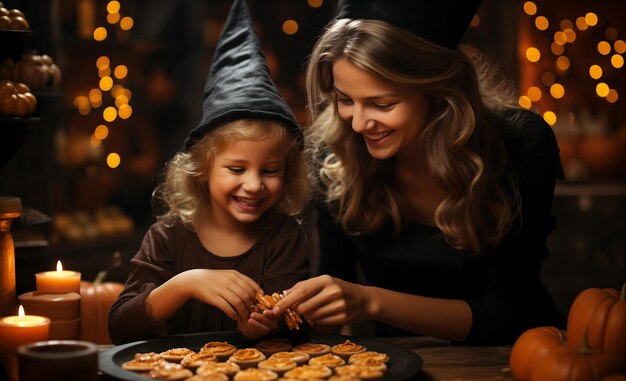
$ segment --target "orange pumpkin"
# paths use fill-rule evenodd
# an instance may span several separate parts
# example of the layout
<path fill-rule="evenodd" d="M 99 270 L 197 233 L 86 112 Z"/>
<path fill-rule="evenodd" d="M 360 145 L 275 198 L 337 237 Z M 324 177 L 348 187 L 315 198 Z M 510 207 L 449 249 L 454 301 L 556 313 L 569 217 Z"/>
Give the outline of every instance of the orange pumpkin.
<path fill-rule="evenodd" d="M 578 295 L 571 306 L 568 316 L 567 331 L 567 340 L 569 344 L 576 348 L 581 346 L 586 331 L 589 347 L 596 350 L 603 350 L 616 353 L 626 362 L 626 302 L 625 298 L 626 284 L 624 284 L 620 294 L 617 289 L 608 288 L 604 289 L 592 288 L 585 290 Z"/>
<path fill-rule="evenodd" d="M 124 288 L 123 283 L 111 282 L 92 282 L 81 281 L 81 332 L 80 339 L 98 344 L 113 344 L 108 334 L 108 314 L 110 309 L 117 298 Z"/>
<path fill-rule="evenodd" d="M 511 372 L 515 379 L 521 381 L 529 380 L 532 367 L 549 352 L 555 348 L 564 344 L 566 339 L 564 332 L 556 327 L 536 327 L 528 330 L 518 337 L 512 348 L 509 363 Z"/>
<path fill-rule="evenodd" d="M 530 381 L 590 381 L 601 380 L 603 377 L 624 371 L 625 362 L 615 353 L 603 351 L 594 351 L 589 349 L 585 338 L 583 338 L 583 342 L 580 348 L 576 348 L 569 345 L 564 345 L 549 351 L 546 355 L 531 371 Z"/>

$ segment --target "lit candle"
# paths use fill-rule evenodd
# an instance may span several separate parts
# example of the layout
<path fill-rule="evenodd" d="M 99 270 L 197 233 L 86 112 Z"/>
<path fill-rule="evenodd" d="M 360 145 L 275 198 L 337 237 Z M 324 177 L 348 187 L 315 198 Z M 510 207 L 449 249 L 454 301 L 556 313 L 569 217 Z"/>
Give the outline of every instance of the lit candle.
<path fill-rule="evenodd" d="M 39 273 L 35 274 L 36 278 L 36 288 L 38 292 L 43 293 L 60 294 L 73 292 L 80 294 L 80 287 L 81 273 L 73 271 L 64 270 L 60 261 L 57 261 L 57 270 Z"/>
<path fill-rule="evenodd" d="M 50 319 L 41 316 L 31 315 L 26 315 L 23 306 L 20 305 L 19 309 L 18 316 L 12 316 L 1 318 L 0 321 L 0 352 L 7 353 L 15 352 L 16 348 L 23 344 L 40 341 L 48 340 L 49 334 Z"/>

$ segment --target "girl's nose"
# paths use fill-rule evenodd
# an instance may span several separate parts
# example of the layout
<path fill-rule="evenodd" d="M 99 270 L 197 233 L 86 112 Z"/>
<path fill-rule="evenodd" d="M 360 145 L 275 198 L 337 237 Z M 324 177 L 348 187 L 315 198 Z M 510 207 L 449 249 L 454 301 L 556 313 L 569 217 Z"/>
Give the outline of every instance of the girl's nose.
<path fill-rule="evenodd" d="M 258 176 L 253 174 L 249 174 L 245 179 L 243 185 L 243 189 L 246 191 L 253 193 L 261 191 L 263 188 L 263 183 L 260 177 L 261 176 Z"/>

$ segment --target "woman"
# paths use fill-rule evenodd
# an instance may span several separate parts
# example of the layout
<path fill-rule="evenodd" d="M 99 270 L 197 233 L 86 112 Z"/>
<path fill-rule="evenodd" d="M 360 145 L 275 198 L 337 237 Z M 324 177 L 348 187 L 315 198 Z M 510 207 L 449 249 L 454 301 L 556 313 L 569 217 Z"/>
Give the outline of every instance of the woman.
<path fill-rule="evenodd" d="M 539 280 L 541 265 L 549 253 L 545 245 L 548 234 L 556 227 L 550 212 L 556 178 L 562 176 L 557 144 L 550 127 L 536 114 L 516 107 L 514 95 L 505 81 L 497 81 L 492 69 L 468 49 L 456 47 L 477 8 L 478 2 L 410 1 L 369 1 L 339 1 L 339 16 L 332 21 L 316 43 L 307 68 L 308 105 L 312 122 L 306 136 L 308 150 L 316 165 L 321 191 L 318 221 L 321 276 L 297 283 L 273 311 L 277 315 L 290 306 L 316 326 L 349 324 L 363 320 L 379 321 L 378 335 L 392 335 L 406 331 L 470 344 L 512 343 L 527 328 L 542 325 L 563 326 L 563 320 Z M 356 263 L 361 269 L 366 281 L 356 284 Z"/>

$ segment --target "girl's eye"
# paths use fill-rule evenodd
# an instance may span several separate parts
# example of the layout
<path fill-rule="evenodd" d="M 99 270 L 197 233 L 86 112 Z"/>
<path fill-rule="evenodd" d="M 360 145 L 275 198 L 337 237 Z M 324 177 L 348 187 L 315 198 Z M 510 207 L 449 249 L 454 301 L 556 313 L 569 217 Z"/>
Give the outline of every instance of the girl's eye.
<path fill-rule="evenodd" d="M 227 169 L 231 172 L 235 174 L 242 174 L 245 170 L 244 168 L 240 167 L 227 167 Z"/>
<path fill-rule="evenodd" d="M 264 174 L 269 175 L 276 175 L 280 173 L 280 169 L 274 168 L 270 169 L 264 169 L 263 172 Z"/>

